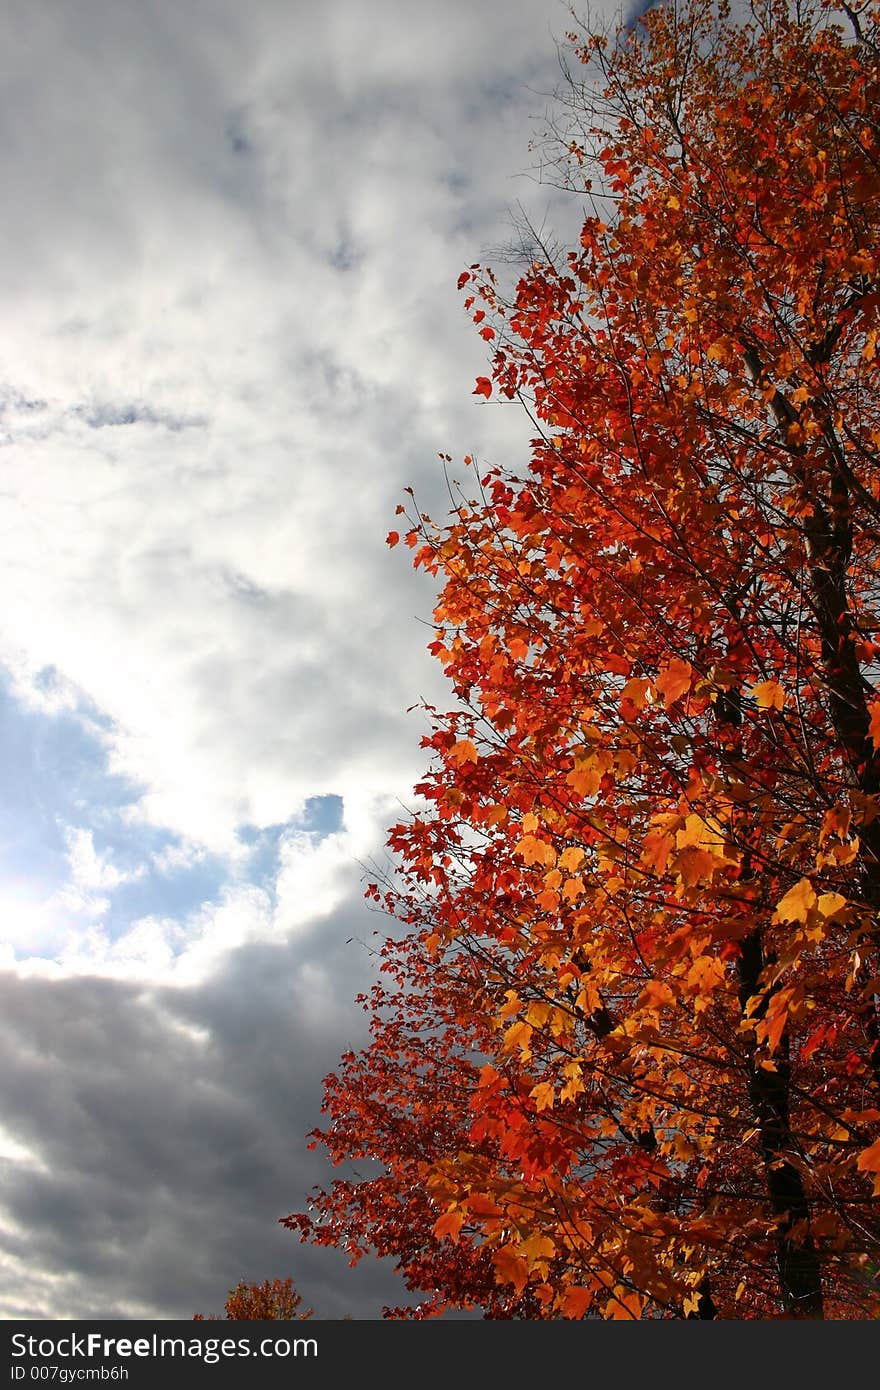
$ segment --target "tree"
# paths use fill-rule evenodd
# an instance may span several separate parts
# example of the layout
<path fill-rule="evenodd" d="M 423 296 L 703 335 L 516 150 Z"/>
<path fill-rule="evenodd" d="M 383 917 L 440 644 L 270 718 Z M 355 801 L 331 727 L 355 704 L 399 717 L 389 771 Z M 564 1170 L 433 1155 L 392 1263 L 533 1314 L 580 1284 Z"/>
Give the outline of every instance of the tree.
<path fill-rule="evenodd" d="M 410 1288 L 429 1291 L 417 1316 L 471 1303 L 491 1316 L 804 1318 L 880 1316 L 880 961 L 880 390 L 880 65 L 878 0 L 755 3 L 741 20 L 706 0 L 654 9 L 613 43 L 581 32 L 568 36 L 585 68 L 554 127 L 555 177 L 588 199 L 579 246 L 562 256 L 545 247 L 508 295 L 491 270 L 472 265 L 458 282 L 494 357 L 475 394 L 524 403 L 536 428 L 528 470 L 476 470 L 442 526 L 415 510 L 405 534 L 416 564 L 441 580 L 432 651 L 447 672 L 457 703 L 434 717 L 420 810 L 389 833 L 400 876 L 369 890 L 407 929 L 385 946 L 385 977 L 368 1000 L 373 1041 L 327 1081 L 325 1144 L 335 1161 L 372 1155 L 384 1165 L 380 1177 L 337 1183 L 286 1222 L 305 1239 L 395 1254 Z"/>
<path fill-rule="evenodd" d="M 226 1300 L 224 1314 L 225 1319 L 238 1321 L 249 1320 L 307 1320 L 313 1316 L 313 1310 L 308 1308 L 300 1312 L 302 1298 L 289 1277 L 285 1279 L 266 1280 L 261 1284 L 251 1284 L 241 1281 L 230 1292 Z M 193 1320 L 219 1320 L 212 1314 L 206 1319 L 202 1314 L 195 1314 Z"/>

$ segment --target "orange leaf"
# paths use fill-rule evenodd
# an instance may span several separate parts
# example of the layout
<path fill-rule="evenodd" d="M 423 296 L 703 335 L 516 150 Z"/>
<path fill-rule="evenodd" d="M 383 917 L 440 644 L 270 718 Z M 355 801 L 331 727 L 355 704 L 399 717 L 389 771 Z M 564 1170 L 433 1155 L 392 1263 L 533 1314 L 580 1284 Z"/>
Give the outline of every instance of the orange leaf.
<path fill-rule="evenodd" d="M 673 703 L 690 689 L 693 676 L 693 670 L 689 662 L 675 657 L 667 666 L 659 671 L 654 684 L 663 697 L 665 707 L 669 709 Z"/>
<path fill-rule="evenodd" d="M 560 869 L 568 871 L 575 874 L 584 862 L 584 851 L 580 848 L 576 846 L 568 846 L 560 855 L 557 862 Z"/>
<path fill-rule="evenodd" d="M 640 1319 L 643 1306 L 643 1301 L 638 1293 L 628 1291 L 621 1286 L 616 1286 L 613 1292 L 613 1296 L 606 1305 L 605 1316 L 611 1320 Z"/>
<path fill-rule="evenodd" d="M 859 1170 L 869 1172 L 880 1172 L 880 1138 L 870 1146 L 861 1152 L 857 1161 L 857 1166 Z"/>
<path fill-rule="evenodd" d="M 592 1297 L 591 1290 L 582 1286 L 569 1286 L 565 1291 L 562 1301 L 561 1310 L 564 1317 L 571 1319 L 581 1319 L 590 1305 Z"/>
<path fill-rule="evenodd" d="M 552 845 L 531 835 L 524 835 L 515 847 L 515 851 L 524 861 L 528 865 L 539 863 L 550 866 L 556 862 L 556 853 Z"/>
<path fill-rule="evenodd" d="M 499 1281 L 513 1284 L 517 1293 L 521 1292 L 528 1280 L 528 1268 L 525 1260 L 515 1253 L 509 1245 L 501 1247 L 495 1251 L 492 1258 Z"/>
<path fill-rule="evenodd" d="M 458 1241 L 460 1231 L 465 1219 L 465 1213 L 459 1208 L 453 1208 L 438 1219 L 433 1225 L 433 1234 L 438 1240 L 448 1235 L 454 1242 Z"/>
<path fill-rule="evenodd" d="M 674 1003 L 674 996 L 669 986 L 660 981 L 652 980 L 644 987 L 638 1001 L 640 1007 L 658 1009 Z"/>
<path fill-rule="evenodd" d="M 542 1272 L 546 1272 L 546 1262 L 555 1256 L 556 1248 L 552 1240 L 536 1232 L 520 1243 L 520 1250 L 527 1261 L 529 1271 L 537 1267 Z"/>
<path fill-rule="evenodd" d="M 626 703 L 631 704 L 637 711 L 641 710 L 650 699 L 651 685 L 650 680 L 642 678 L 632 678 L 626 683 L 621 691 L 620 698 L 621 704 Z"/>
<path fill-rule="evenodd" d="M 449 751 L 449 757 L 460 765 L 466 762 L 471 762 L 476 763 L 478 760 L 478 755 L 476 747 L 472 741 L 468 739 L 463 739 L 455 743 Z"/>

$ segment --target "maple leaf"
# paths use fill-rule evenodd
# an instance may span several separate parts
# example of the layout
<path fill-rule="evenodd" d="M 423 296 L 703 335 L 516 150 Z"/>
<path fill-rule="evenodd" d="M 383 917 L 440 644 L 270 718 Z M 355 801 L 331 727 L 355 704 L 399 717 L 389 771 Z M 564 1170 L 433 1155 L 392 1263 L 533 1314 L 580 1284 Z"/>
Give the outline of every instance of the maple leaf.
<path fill-rule="evenodd" d="M 528 1267 L 526 1260 L 505 1244 L 493 1253 L 492 1260 L 494 1266 L 500 1279 L 512 1284 L 517 1292 L 521 1292 L 528 1280 Z"/>
<path fill-rule="evenodd" d="M 530 1095 L 535 1101 L 536 1108 L 539 1112 L 546 1109 L 552 1109 L 555 1097 L 555 1090 L 552 1082 L 539 1083 L 539 1084 L 532 1088 Z"/>
<path fill-rule="evenodd" d="M 520 1243 L 519 1252 L 526 1260 L 530 1272 L 537 1268 L 546 1275 L 547 1262 L 554 1257 L 556 1248 L 554 1242 L 548 1237 L 535 1232 Z"/>
<path fill-rule="evenodd" d="M 476 763 L 478 760 L 478 755 L 476 747 L 472 741 L 468 739 L 463 739 L 456 742 L 450 750 L 449 755 L 451 759 L 460 765 L 467 762 Z"/>
<path fill-rule="evenodd" d="M 592 1293 L 589 1288 L 582 1286 L 569 1286 L 564 1291 L 561 1308 L 564 1317 L 571 1319 L 582 1319 L 592 1302 Z"/>
<path fill-rule="evenodd" d="M 674 658 L 668 665 L 659 671 L 654 683 L 657 689 L 661 693 L 665 705 L 667 709 L 691 688 L 694 673 L 690 663 L 679 658 Z"/>
<path fill-rule="evenodd" d="M 551 865 L 556 862 L 556 852 L 551 844 L 532 835 L 524 835 L 515 847 L 515 852 L 520 855 L 527 865 L 538 864 L 546 864 Z"/>
<path fill-rule="evenodd" d="M 512 1051 L 519 1047 L 525 1056 L 529 1053 L 531 1040 L 533 1032 L 531 1025 L 524 1021 L 519 1021 L 511 1025 L 506 1031 L 504 1037 L 504 1051 Z"/>
<path fill-rule="evenodd" d="M 857 1163 L 858 1168 L 862 1171 L 873 1172 L 880 1172 L 880 1138 L 871 1145 L 860 1153 Z"/>
<path fill-rule="evenodd" d="M 433 1233 L 437 1240 L 447 1236 L 454 1241 L 458 1240 L 459 1234 L 465 1219 L 465 1212 L 459 1208 L 453 1208 L 445 1213 L 434 1223 Z"/>
<path fill-rule="evenodd" d="M 579 846 L 568 846 L 559 856 L 557 861 L 558 867 L 562 870 L 569 871 L 574 873 L 578 871 L 583 863 L 585 857 L 584 852 Z"/>
<path fill-rule="evenodd" d="M 828 918 L 839 914 L 847 907 L 847 899 L 838 892 L 828 892 L 819 895 L 816 904 L 817 910 L 823 917 Z"/>
<path fill-rule="evenodd" d="M 488 399 L 491 395 L 492 391 L 492 384 L 489 378 L 482 376 L 476 379 L 476 386 L 473 394 L 481 395 Z"/>
<path fill-rule="evenodd" d="M 751 693 L 756 700 L 758 708 L 762 710 L 768 710 L 773 709 L 782 710 L 785 702 L 785 692 L 778 682 L 771 680 L 766 680 L 752 687 Z"/>
<path fill-rule="evenodd" d="M 613 1320 L 640 1320 L 643 1307 L 643 1301 L 637 1291 L 629 1291 L 621 1286 L 616 1286 L 606 1306 L 606 1316 Z"/>
<path fill-rule="evenodd" d="M 653 980 L 646 985 L 639 998 L 639 1006 L 658 1010 L 675 1002 L 674 996 L 668 984 L 662 981 Z"/>
<path fill-rule="evenodd" d="M 803 878 L 789 890 L 777 905 L 775 916 L 780 922 L 806 922 L 809 914 L 817 906 L 817 897 L 810 880 Z"/>

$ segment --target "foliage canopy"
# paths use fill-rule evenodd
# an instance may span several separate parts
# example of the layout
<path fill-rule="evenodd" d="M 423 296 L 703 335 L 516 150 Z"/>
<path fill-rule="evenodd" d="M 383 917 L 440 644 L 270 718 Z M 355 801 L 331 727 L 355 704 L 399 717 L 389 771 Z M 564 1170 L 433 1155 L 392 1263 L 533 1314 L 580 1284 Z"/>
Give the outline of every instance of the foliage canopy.
<path fill-rule="evenodd" d="M 335 1161 L 372 1155 L 385 1166 L 376 1179 L 338 1182 L 285 1222 L 308 1240 L 395 1255 L 411 1289 L 428 1291 L 415 1316 L 472 1305 L 495 1317 L 867 1317 L 880 1315 L 880 1082 L 878 920 L 880 905 L 880 69 L 878 0 L 755 3 L 741 18 L 706 0 L 656 8 L 613 41 L 577 32 L 568 37 L 583 66 L 556 127 L 555 177 L 587 199 L 579 246 L 539 252 L 509 295 L 491 270 L 472 265 L 458 283 L 493 356 L 477 395 L 524 402 L 536 428 L 528 469 L 472 473 L 444 525 L 415 512 L 403 528 L 416 564 L 440 579 L 433 650 L 457 697 L 451 711 L 434 710 L 421 809 L 389 833 L 400 876 L 369 890 L 407 929 L 385 946 L 382 977 L 368 1000 L 373 1041 L 327 1080 L 325 1145 Z"/>

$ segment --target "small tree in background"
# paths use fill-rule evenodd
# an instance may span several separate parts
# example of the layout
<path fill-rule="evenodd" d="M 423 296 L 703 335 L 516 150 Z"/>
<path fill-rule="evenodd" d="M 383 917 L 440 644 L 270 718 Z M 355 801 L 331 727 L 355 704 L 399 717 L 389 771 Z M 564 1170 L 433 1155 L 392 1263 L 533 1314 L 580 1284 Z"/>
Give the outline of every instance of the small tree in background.
<path fill-rule="evenodd" d="M 223 1318 L 236 1321 L 267 1320 L 307 1320 L 314 1315 L 311 1307 L 299 1312 L 303 1299 L 289 1277 L 285 1279 L 266 1280 L 261 1284 L 249 1284 L 243 1281 L 230 1291 L 226 1301 Z M 222 1320 L 215 1315 L 195 1314 L 192 1320 Z"/>

